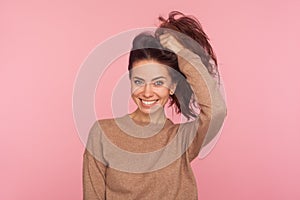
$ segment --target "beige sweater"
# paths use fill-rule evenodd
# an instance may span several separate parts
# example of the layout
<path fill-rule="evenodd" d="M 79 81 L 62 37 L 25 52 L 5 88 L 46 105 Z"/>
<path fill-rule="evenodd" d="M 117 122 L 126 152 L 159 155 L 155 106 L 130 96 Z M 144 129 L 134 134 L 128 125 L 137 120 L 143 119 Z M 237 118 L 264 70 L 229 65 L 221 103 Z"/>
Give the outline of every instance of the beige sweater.
<path fill-rule="evenodd" d="M 196 95 L 197 101 L 201 108 L 200 114 L 196 120 L 190 122 L 179 124 L 175 124 L 168 119 L 162 124 L 151 124 L 146 126 L 133 121 L 128 115 L 115 119 L 111 119 L 99 120 L 94 123 L 90 131 L 87 145 L 83 157 L 83 199 L 86 200 L 162 200 L 197 200 L 197 187 L 190 163 L 199 154 L 201 147 L 209 142 L 219 132 L 227 113 L 226 106 L 223 98 L 220 92 L 219 86 L 216 80 L 212 78 L 198 56 L 187 49 L 183 49 L 178 53 L 179 57 L 179 66 L 181 70 L 186 76 L 188 81 Z"/>

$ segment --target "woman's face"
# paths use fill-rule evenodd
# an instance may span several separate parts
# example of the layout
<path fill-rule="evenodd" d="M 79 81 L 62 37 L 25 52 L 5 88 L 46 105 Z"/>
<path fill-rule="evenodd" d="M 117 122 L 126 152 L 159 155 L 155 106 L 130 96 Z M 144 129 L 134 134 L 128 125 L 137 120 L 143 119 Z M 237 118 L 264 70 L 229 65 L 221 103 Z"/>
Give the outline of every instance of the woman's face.
<path fill-rule="evenodd" d="M 133 66 L 131 70 L 131 89 L 132 97 L 134 101 L 137 105 L 139 110 L 143 113 L 148 114 L 153 112 L 159 109 L 164 107 L 168 100 L 170 94 L 170 90 L 175 91 L 175 86 L 172 82 L 171 76 L 170 76 L 168 71 L 168 67 L 155 61 L 151 60 L 143 60 L 133 63 Z"/>

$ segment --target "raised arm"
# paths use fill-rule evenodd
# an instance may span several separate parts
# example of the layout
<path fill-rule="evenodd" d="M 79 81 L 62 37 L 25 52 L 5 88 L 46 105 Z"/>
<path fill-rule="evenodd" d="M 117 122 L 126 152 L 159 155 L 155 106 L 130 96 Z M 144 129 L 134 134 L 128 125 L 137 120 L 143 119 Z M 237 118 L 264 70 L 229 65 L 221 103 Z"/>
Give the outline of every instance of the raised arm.
<path fill-rule="evenodd" d="M 201 109 L 198 118 L 193 122 L 184 124 L 189 131 L 194 129 L 190 127 L 197 127 L 196 135 L 190 134 L 194 137 L 192 142 L 188 148 L 187 152 L 190 161 L 194 159 L 199 153 L 201 148 L 210 142 L 218 133 L 222 125 L 227 114 L 227 110 L 225 102 L 220 92 L 219 86 L 217 82 L 210 74 L 207 69 L 202 62 L 200 57 L 182 45 L 171 35 L 167 33 L 160 36 L 160 40 L 163 46 L 173 51 L 178 55 L 178 59 L 179 67 L 182 72 L 186 77 L 195 95 L 197 103 L 198 103 Z"/>

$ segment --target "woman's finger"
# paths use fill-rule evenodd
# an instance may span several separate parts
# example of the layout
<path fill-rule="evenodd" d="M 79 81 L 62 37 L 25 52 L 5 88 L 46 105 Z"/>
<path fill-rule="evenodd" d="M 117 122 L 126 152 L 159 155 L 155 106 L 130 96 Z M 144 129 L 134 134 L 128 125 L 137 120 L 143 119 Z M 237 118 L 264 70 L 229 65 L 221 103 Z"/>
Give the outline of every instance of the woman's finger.
<path fill-rule="evenodd" d="M 161 41 L 166 40 L 167 40 L 172 36 L 168 33 L 166 33 L 164 34 L 159 36 L 159 38 Z"/>

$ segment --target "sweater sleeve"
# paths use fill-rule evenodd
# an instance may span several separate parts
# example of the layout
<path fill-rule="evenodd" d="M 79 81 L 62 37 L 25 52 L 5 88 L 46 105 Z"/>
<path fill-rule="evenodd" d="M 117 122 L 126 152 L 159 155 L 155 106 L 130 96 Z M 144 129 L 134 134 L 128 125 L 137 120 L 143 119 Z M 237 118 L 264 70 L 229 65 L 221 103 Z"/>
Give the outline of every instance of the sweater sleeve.
<path fill-rule="evenodd" d="M 98 128 L 98 123 L 94 123 L 90 131 L 88 141 L 83 156 L 83 200 L 106 200 L 105 193 L 106 183 L 105 179 L 106 175 L 106 167 L 105 163 L 101 162 L 102 159 L 99 157 L 102 153 L 101 148 L 101 141 L 100 139 L 101 135 Z"/>
<path fill-rule="evenodd" d="M 178 56 L 179 68 L 185 75 L 195 95 L 197 103 L 200 107 L 200 112 L 196 119 L 193 122 L 184 124 L 188 130 L 193 130 L 194 134 L 190 133 L 188 137 L 193 137 L 192 142 L 188 148 L 187 151 L 189 161 L 191 161 L 198 156 L 202 146 L 204 146 L 210 142 L 217 134 L 221 128 L 225 118 L 227 114 L 227 110 L 225 102 L 220 91 L 218 83 L 211 75 L 206 68 L 202 62 L 200 57 L 196 54 L 189 50 L 185 48 L 177 52 Z"/>

